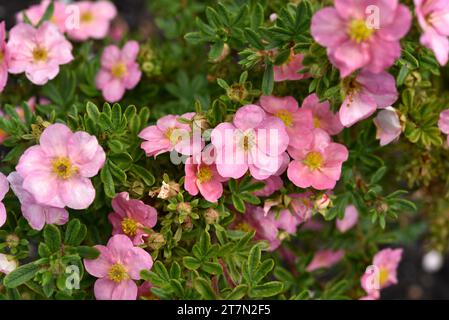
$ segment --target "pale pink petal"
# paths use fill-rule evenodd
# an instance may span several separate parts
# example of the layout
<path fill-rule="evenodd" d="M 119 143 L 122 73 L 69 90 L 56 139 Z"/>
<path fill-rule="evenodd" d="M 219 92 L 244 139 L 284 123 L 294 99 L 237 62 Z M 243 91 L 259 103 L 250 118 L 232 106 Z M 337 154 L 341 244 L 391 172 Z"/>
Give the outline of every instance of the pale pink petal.
<path fill-rule="evenodd" d="M 56 191 L 59 193 L 59 197 L 63 199 L 64 204 L 68 207 L 73 209 L 80 210 L 88 208 L 95 198 L 95 189 L 89 179 L 82 177 L 76 177 L 76 176 L 66 180 L 60 180 L 58 185 L 60 190 Z"/>

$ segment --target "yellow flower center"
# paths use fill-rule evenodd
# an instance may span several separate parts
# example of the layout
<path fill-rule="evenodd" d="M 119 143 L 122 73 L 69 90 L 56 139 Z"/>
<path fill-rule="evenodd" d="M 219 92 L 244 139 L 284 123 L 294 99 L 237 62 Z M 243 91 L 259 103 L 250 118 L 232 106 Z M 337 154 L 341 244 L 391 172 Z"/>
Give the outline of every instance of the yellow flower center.
<path fill-rule="evenodd" d="M 124 63 L 120 62 L 114 65 L 111 70 L 112 75 L 117 78 L 121 78 L 126 74 L 127 70 L 126 66 Z"/>
<path fill-rule="evenodd" d="M 122 264 L 118 263 L 116 263 L 109 269 L 108 276 L 109 279 L 117 283 L 119 283 L 124 280 L 128 278 L 128 274 L 127 274 L 126 270 Z"/>
<path fill-rule="evenodd" d="M 389 272 L 387 268 L 381 267 L 379 273 L 379 283 L 380 287 L 382 287 L 387 283 L 389 276 Z"/>
<path fill-rule="evenodd" d="M 255 144 L 256 143 L 254 133 L 251 131 L 244 133 L 241 140 L 240 139 L 239 145 L 243 150 L 247 151 L 251 149 Z"/>
<path fill-rule="evenodd" d="M 200 183 L 204 183 L 208 182 L 212 180 L 213 176 L 211 169 L 209 167 L 205 166 L 200 168 L 198 173 L 197 174 L 197 178 Z"/>
<path fill-rule="evenodd" d="M 0 51 L 0 63 L 2 63 L 4 59 L 4 52 L 2 51 Z"/>
<path fill-rule="evenodd" d="M 368 27 L 365 21 L 363 20 L 354 20 L 350 23 L 349 27 L 348 34 L 351 40 L 357 42 L 355 43 L 360 43 L 369 40 L 375 31 L 375 29 L 373 28 Z"/>
<path fill-rule="evenodd" d="M 275 113 L 275 116 L 282 120 L 287 127 L 291 127 L 293 123 L 292 113 L 286 110 L 280 110 Z"/>
<path fill-rule="evenodd" d="M 80 21 L 83 23 L 90 23 L 94 20 L 94 16 L 92 12 L 90 11 L 85 11 L 87 12 L 83 12 L 80 17 Z"/>
<path fill-rule="evenodd" d="M 321 126 L 321 122 L 319 118 L 317 117 L 313 117 L 313 123 L 315 128 L 320 128 Z"/>
<path fill-rule="evenodd" d="M 323 163 L 323 159 L 322 155 L 319 152 L 313 151 L 309 153 L 308 153 L 306 157 L 303 162 L 310 170 L 314 170 L 319 168 L 321 167 Z"/>
<path fill-rule="evenodd" d="M 134 219 L 128 218 L 124 218 L 121 223 L 122 229 L 125 234 L 129 236 L 135 236 L 137 233 L 138 228 L 138 224 Z"/>
<path fill-rule="evenodd" d="M 76 173 L 78 169 L 74 166 L 72 164 L 70 160 L 66 157 L 59 157 L 55 159 L 54 159 L 52 163 L 53 171 L 59 177 L 65 180 L 65 179 L 69 179 L 71 177 Z"/>
<path fill-rule="evenodd" d="M 250 232 L 254 230 L 248 223 L 244 222 L 239 222 L 235 227 L 236 230 L 238 230 L 246 232 Z"/>
<path fill-rule="evenodd" d="M 33 49 L 32 55 L 33 53 L 33 60 L 36 62 L 44 61 L 43 62 L 47 61 L 48 57 L 48 52 L 45 48 L 37 47 Z"/>

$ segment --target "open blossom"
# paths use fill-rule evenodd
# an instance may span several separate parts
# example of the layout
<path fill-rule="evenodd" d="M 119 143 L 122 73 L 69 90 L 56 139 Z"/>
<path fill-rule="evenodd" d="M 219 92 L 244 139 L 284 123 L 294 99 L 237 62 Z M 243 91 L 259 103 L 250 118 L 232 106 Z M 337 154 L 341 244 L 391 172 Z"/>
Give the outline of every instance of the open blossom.
<path fill-rule="evenodd" d="M 157 210 L 151 206 L 147 205 L 140 200 L 130 199 L 128 192 L 123 192 L 116 195 L 112 201 L 113 212 L 109 214 L 108 218 L 113 227 L 112 235 L 121 234 L 125 234 L 132 240 L 134 245 L 139 245 L 144 243 L 144 237 L 148 237 L 148 231 L 144 229 L 151 229 L 156 225 L 157 219 Z"/>
<path fill-rule="evenodd" d="M 0 24 L 0 92 L 2 92 L 7 83 L 8 77 L 9 60 L 10 60 L 9 50 L 7 49 L 5 40 L 6 38 L 5 22 L 3 20 Z"/>
<path fill-rule="evenodd" d="M 105 48 L 101 57 L 101 68 L 96 77 L 96 86 L 101 90 L 105 99 L 111 103 L 119 101 L 123 96 L 126 90 L 132 89 L 139 83 L 141 76 L 141 72 L 138 64 L 136 61 L 139 50 L 139 44 L 135 41 L 128 41 L 121 51 L 117 46 L 113 45 L 108 46 Z"/>
<path fill-rule="evenodd" d="M 343 130 L 343 126 L 340 121 L 339 116 L 331 111 L 329 102 L 325 101 L 320 103 L 318 96 L 314 93 L 305 98 L 302 104 L 301 109 L 309 110 L 312 112 L 313 120 L 313 124 L 314 128 L 320 128 L 327 132 L 330 135 L 335 135 L 339 133 Z"/>
<path fill-rule="evenodd" d="M 354 205 L 350 205 L 346 207 L 344 215 L 342 219 L 337 219 L 336 222 L 336 226 L 339 231 L 343 233 L 344 233 L 349 230 L 357 224 L 358 220 L 358 212 L 355 206 Z"/>
<path fill-rule="evenodd" d="M 203 142 L 199 136 L 199 143 L 196 141 L 198 137 L 192 137 L 192 128 L 187 124 L 180 121 L 182 119 L 192 120 L 196 113 L 186 113 L 181 116 L 175 115 L 168 115 L 159 119 L 156 124 L 145 128 L 138 136 L 145 141 L 141 143 L 141 148 L 146 152 L 147 156 L 156 156 L 163 153 L 175 150 L 180 153 L 186 155 L 199 154 L 201 151 Z"/>
<path fill-rule="evenodd" d="M 395 78 L 391 75 L 385 72 L 376 74 L 366 71 L 361 71 L 355 79 L 351 79 L 345 82 L 344 81 L 345 93 L 345 99 L 339 111 L 340 122 L 346 127 L 349 127 L 359 121 L 367 118 L 373 114 L 377 108 L 385 108 L 392 105 L 398 98 L 398 91 L 397 93 Z"/>
<path fill-rule="evenodd" d="M 200 161 L 195 161 L 193 157 L 190 157 L 185 164 L 185 177 L 184 186 L 187 192 L 195 197 L 199 192 L 208 202 L 217 202 L 222 195 L 223 191 L 223 187 L 222 183 L 228 180 L 228 179 L 221 176 L 217 171 L 215 163 L 210 163 L 213 161 L 208 161 L 204 159 Z"/>
<path fill-rule="evenodd" d="M 318 269 L 331 267 L 337 263 L 343 258 L 345 253 L 344 250 L 321 250 L 316 252 L 312 260 L 309 264 L 306 269 L 309 272 L 311 272 Z"/>
<path fill-rule="evenodd" d="M 40 137 L 40 144 L 28 148 L 19 160 L 16 170 L 24 180 L 23 188 L 32 194 L 36 201 L 45 205 L 61 208 L 68 207 L 74 209 L 86 209 L 95 199 L 95 190 L 89 178 L 94 177 L 105 164 L 105 153 L 95 137 L 85 132 L 73 132 L 66 126 L 62 124 L 53 124 L 45 129 Z"/>
<path fill-rule="evenodd" d="M 380 290 L 389 286 L 397 283 L 397 269 L 402 257 L 403 249 L 394 249 L 388 248 L 380 251 L 374 256 L 372 265 L 367 268 L 361 279 L 361 285 L 370 297 L 377 299 L 380 297 Z"/>
<path fill-rule="evenodd" d="M 16 17 L 18 22 L 24 22 L 24 13 L 26 15 L 33 25 L 37 25 L 43 17 L 48 7 L 51 4 L 51 0 L 42 0 L 40 4 L 33 5 L 27 9 L 21 12 L 17 13 Z M 63 33 L 67 30 L 69 15 L 69 10 L 66 11 L 66 6 L 63 2 L 59 1 L 54 1 L 54 7 L 53 14 L 48 21 L 56 25 L 61 33 Z"/>
<path fill-rule="evenodd" d="M 272 251 L 279 247 L 284 237 L 285 239 L 285 233 L 292 234 L 296 232 L 296 229 L 300 222 L 297 217 L 286 210 L 280 213 L 278 218 L 273 211 L 266 214 L 262 208 L 249 205 L 247 205 L 245 214 L 238 217 L 233 227 L 235 229 L 245 231 L 247 232 L 253 230 L 257 231 L 256 232 L 254 240 L 263 240 L 268 242 L 270 246 L 268 250 Z"/>
<path fill-rule="evenodd" d="M 268 197 L 283 187 L 283 181 L 281 177 L 274 175 L 264 180 L 259 181 L 257 180 L 253 180 L 256 182 L 261 182 L 265 183 L 265 186 L 261 189 L 254 191 L 254 195 L 261 197 Z"/>
<path fill-rule="evenodd" d="M 282 120 L 289 136 L 290 145 L 295 140 L 302 140 L 304 135 L 309 134 L 310 130 L 314 128 L 313 114 L 311 110 L 300 108 L 296 99 L 290 96 L 285 97 L 265 96 L 260 97 L 260 105 L 266 112 Z"/>
<path fill-rule="evenodd" d="M 392 107 L 388 107 L 379 112 L 373 121 L 377 129 L 376 138 L 380 140 L 380 145 L 384 146 L 397 139 L 400 135 L 402 131 L 402 127 L 398 112 L 397 110 Z"/>
<path fill-rule="evenodd" d="M 400 39 L 406 35 L 411 25 L 412 17 L 408 8 L 397 0 L 373 0 L 369 1 L 351 0 L 335 0 L 335 7 L 327 7 L 318 11 L 312 18 L 311 31 L 313 38 L 321 45 L 327 48 L 327 52 L 330 60 L 339 70 L 342 78 L 346 77 L 358 69 L 363 68 L 374 73 L 379 73 L 393 65 L 401 54 Z"/>
<path fill-rule="evenodd" d="M 7 274 L 13 271 L 18 267 L 18 263 L 17 260 L 15 260 L 13 256 L 2 254 L 4 253 L 0 253 L 0 273 Z"/>
<path fill-rule="evenodd" d="M 63 225 L 69 220 L 69 213 L 64 208 L 58 208 L 40 204 L 36 201 L 32 194 L 27 191 L 23 188 L 23 178 L 16 172 L 11 172 L 8 177 L 8 181 L 10 182 L 11 188 L 21 203 L 21 210 L 24 217 L 28 222 L 31 227 L 35 230 L 42 230 L 45 224 L 50 224 Z"/>
<path fill-rule="evenodd" d="M 284 124 L 280 119 L 271 116 L 267 116 L 263 109 L 256 105 L 247 105 L 240 108 L 236 113 L 232 123 L 228 122 L 219 124 L 212 132 L 211 137 L 212 143 L 215 147 L 217 155 L 216 159 L 217 169 L 221 176 L 237 179 L 241 177 L 249 170 L 252 176 L 259 180 L 263 180 L 276 173 L 282 165 L 284 157 L 284 153 L 288 146 L 289 140 Z"/>
<path fill-rule="evenodd" d="M 438 124 L 438 126 L 441 132 L 447 135 L 449 135 L 449 110 L 448 108 L 440 113 Z M 449 136 L 447 138 L 447 143 L 449 146 Z"/>
<path fill-rule="evenodd" d="M 6 209 L 2 201 L 6 194 L 9 190 L 9 184 L 6 177 L 1 173 L 0 174 L 0 228 L 6 221 Z"/>
<path fill-rule="evenodd" d="M 84 41 L 90 38 L 97 39 L 101 39 L 107 36 L 111 22 L 117 16 L 117 10 L 111 1 L 79 1 L 72 4 L 74 6 L 79 10 L 79 26 L 69 28 L 68 33 L 71 38 L 78 41 Z"/>
<path fill-rule="evenodd" d="M 449 57 L 449 42 L 448 38 L 449 34 L 449 2 L 445 0 L 414 0 L 416 16 L 420 25 L 423 30 L 423 33 L 420 39 L 421 44 L 433 51 L 437 59 L 442 66 L 447 64 Z"/>
<path fill-rule="evenodd" d="M 93 276 L 99 278 L 95 283 L 94 288 L 95 296 L 97 300 L 136 300 L 138 293 L 138 287 L 134 280 L 141 280 L 140 273 L 143 270 L 148 270 L 152 268 L 153 262 L 150 254 L 141 248 L 135 247 L 129 238 L 124 235 L 115 235 L 111 237 L 106 246 L 100 245 L 94 247 L 100 251 L 100 256 L 94 260 L 85 259 L 84 264 L 87 272 Z"/>
<path fill-rule="evenodd" d="M 304 141 L 299 145 L 290 146 L 288 151 L 293 160 L 290 164 L 287 171 L 288 177 L 295 185 L 301 188 L 313 187 L 318 190 L 332 189 L 340 178 L 342 163 L 348 159 L 348 149 L 343 145 L 332 142 L 329 135 L 324 131 L 320 129 L 314 129 L 312 138 L 308 141 Z"/>
<path fill-rule="evenodd" d="M 9 33 L 9 39 L 7 46 L 10 55 L 9 68 L 10 73 L 17 74 L 25 72 L 27 78 L 33 83 L 37 85 L 43 85 L 57 76 L 60 69 L 60 65 L 66 64 L 73 60 L 72 49 L 71 43 L 65 39 L 64 35 L 60 33 L 56 26 L 48 22 L 44 22 L 39 28 L 35 28 L 28 24 L 20 23 L 12 28 Z"/>
<path fill-rule="evenodd" d="M 299 73 L 304 67 L 302 63 L 303 59 L 304 59 L 304 55 L 300 54 L 296 54 L 292 51 L 288 59 L 284 64 L 280 65 L 276 65 L 273 67 L 274 75 L 274 81 L 279 82 L 289 80 L 299 80 L 303 79 L 307 77 L 307 75 Z"/>

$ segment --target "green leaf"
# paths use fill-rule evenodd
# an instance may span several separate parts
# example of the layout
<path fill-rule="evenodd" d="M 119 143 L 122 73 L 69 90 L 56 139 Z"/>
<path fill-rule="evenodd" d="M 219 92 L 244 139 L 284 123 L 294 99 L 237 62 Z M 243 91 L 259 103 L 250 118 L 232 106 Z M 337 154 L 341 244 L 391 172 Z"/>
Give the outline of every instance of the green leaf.
<path fill-rule="evenodd" d="M 54 225 L 49 224 L 47 225 L 46 225 L 43 232 L 44 238 L 44 240 L 50 251 L 51 252 L 57 252 L 61 247 L 61 242 L 62 242 L 61 238 L 61 234 L 58 228 Z"/>
<path fill-rule="evenodd" d="M 79 255 L 83 258 L 89 259 L 92 260 L 96 259 L 100 255 L 100 251 L 97 249 L 93 247 L 85 246 L 80 246 L 76 248 L 76 249 Z"/>
<path fill-rule="evenodd" d="M 194 283 L 194 287 L 202 297 L 203 299 L 210 300 L 215 300 L 216 296 L 211 286 L 209 281 L 203 278 L 197 278 Z"/>
<path fill-rule="evenodd" d="M 249 295 L 254 298 L 262 298 L 271 297 L 276 295 L 283 291 L 283 286 L 284 288 L 283 283 L 282 283 L 278 281 L 271 281 L 254 287 L 251 289 Z"/>
<path fill-rule="evenodd" d="M 224 42 L 222 41 L 218 41 L 211 46 L 209 53 L 209 59 L 212 60 L 217 60 L 221 55 L 223 51 L 224 46 Z"/>
<path fill-rule="evenodd" d="M 153 175 L 150 171 L 139 165 L 134 165 L 133 168 L 133 172 L 140 176 L 143 180 L 147 186 L 151 186 L 154 184 L 155 180 L 154 176 Z"/>
<path fill-rule="evenodd" d="M 81 222 L 77 219 L 72 219 L 67 225 L 65 233 L 64 242 L 67 245 L 77 245 L 79 244 L 74 242 L 77 238 L 81 228 Z"/>
<path fill-rule="evenodd" d="M 108 162 L 108 160 L 100 172 L 100 177 L 103 184 L 104 191 L 107 197 L 112 198 L 115 196 L 115 185 L 113 179 Z"/>
<path fill-rule="evenodd" d="M 201 265 L 201 269 L 206 272 L 210 274 L 217 275 L 222 274 L 223 272 L 222 266 L 218 263 L 210 262 L 206 262 L 202 264 Z"/>
<path fill-rule="evenodd" d="M 86 105 L 86 113 L 88 114 L 89 118 L 97 122 L 100 116 L 100 112 L 97 106 L 91 102 L 89 100 Z"/>
<path fill-rule="evenodd" d="M 40 260 L 19 267 L 10 273 L 4 278 L 3 283 L 4 287 L 13 288 L 18 287 L 18 286 L 27 282 L 33 278 L 40 269 Z"/>
<path fill-rule="evenodd" d="M 264 95 L 271 95 L 274 85 L 274 77 L 273 64 L 270 62 L 268 62 L 263 76 L 262 85 L 262 91 Z"/>
<path fill-rule="evenodd" d="M 244 284 L 240 284 L 233 289 L 231 293 L 230 293 L 226 296 L 226 300 L 239 300 L 243 298 L 246 294 L 248 290 L 248 286 Z"/>
<path fill-rule="evenodd" d="M 190 270 L 194 270 L 198 269 L 201 265 L 201 261 L 193 257 L 187 256 L 188 257 L 183 257 L 183 263 L 186 268 Z"/>
<path fill-rule="evenodd" d="M 257 245 L 253 246 L 249 253 L 249 255 L 247 261 L 247 268 L 250 275 L 255 274 L 260 264 L 261 255 L 261 251 L 260 246 Z"/>
<path fill-rule="evenodd" d="M 242 199 L 236 195 L 234 194 L 231 195 L 232 202 L 234 206 L 239 212 L 244 213 L 245 211 L 245 205 Z"/>
<path fill-rule="evenodd" d="M 272 259 L 268 259 L 263 262 L 260 265 L 257 269 L 253 276 L 253 279 L 255 283 L 258 283 L 273 269 L 274 265 L 274 260 Z"/>

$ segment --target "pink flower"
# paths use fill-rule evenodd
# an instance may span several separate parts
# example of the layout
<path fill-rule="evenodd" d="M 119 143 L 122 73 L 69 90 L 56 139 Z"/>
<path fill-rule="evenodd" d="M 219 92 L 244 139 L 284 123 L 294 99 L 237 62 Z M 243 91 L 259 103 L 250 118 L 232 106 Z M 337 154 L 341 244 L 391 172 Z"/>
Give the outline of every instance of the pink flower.
<path fill-rule="evenodd" d="M 343 126 L 340 121 L 339 116 L 333 113 L 330 109 L 330 105 L 328 101 L 321 102 L 320 104 L 318 96 L 314 93 L 305 98 L 302 104 L 301 109 L 309 110 L 312 112 L 313 120 L 313 124 L 315 128 L 320 128 L 327 132 L 330 135 L 335 135 L 339 133 L 343 130 Z"/>
<path fill-rule="evenodd" d="M 400 135 L 402 131 L 402 126 L 399 118 L 398 111 L 392 107 L 388 107 L 383 110 L 379 112 L 373 121 L 377 129 L 376 138 L 380 140 L 380 145 L 384 146 L 388 144 L 397 139 Z"/>
<path fill-rule="evenodd" d="M 363 68 L 374 73 L 379 73 L 393 65 L 401 54 L 400 39 L 406 35 L 411 25 L 412 17 L 408 8 L 397 0 L 335 0 L 335 7 L 327 7 L 318 11 L 312 18 L 311 31 L 313 37 L 319 44 L 327 48 L 327 52 L 330 60 L 339 70 L 342 78 L 346 77 L 359 68 Z"/>
<path fill-rule="evenodd" d="M 45 224 L 50 224 L 63 225 L 69 220 L 69 213 L 65 209 L 39 204 L 35 199 L 32 194 L 27 191 L 23 188 L 23 178 L 16 172 L 12 172 L 8 177 L 11 187 L 21 204 L 21 210 L 24 217 L 28 222 L 31 227 L 35 230 L 42 230 Z"/>
<path fill-rule="evenodd" d="M 111 22 L 117 16 L 117 11 L 114 5 L 108 1 L 82 1 L 71 4 L 78 8 L 80 16 L 79 17 L 79 26 L 75 26 L 67 30 L 70 37 L 75 40 L 80 41 L 86 40 L 90 38 L 97 39 L 101 39 L 107 36 Z"/>
<path fill-rule="evenodd" d="M 289 194 L 291 201 L 289 205 L 288 211 L 296 216 L 298 223 L 305 223 L 309 221 L 312 217 L 313 211 L 313 205 L 310 199 L 311 193 L 307 192 L 299 194 Z"/>
<path fill-rule="evenodd" d="M 10 57 L 9 51 L 7 47 L 6 46 L 6 41 L 5 43 L 6 36 L 5 23 L 3 20 L 0 24 L 0 91 L 1 93 L 6 85 L 8 78 L 8 72 Z"/>
<path fill-rule="evenodd" d="M 18 22 L 24 22 L 23 14 L 25 13 L 33 25 L 37 25 L 45 14 L 47 8 L 51 2 L 50 0 L 44 0 L 39 4 L 33 5 L 27 9 L 22 12 L 19 12 L 16 16 Z M 54 9 L 52 17 L 50 17 L 49 21 L 57 26 L 60 32 L 63 33 L 66 31 L 66 24 L 68 21 L 69 16 L 66 12 L 66 8 L 65 4 L 59 1 L 54 1 Z"/>
<path fill-rule="evenodd" d="M 440 113 L 439 121 L 438 122 L 438 126 L 441 132 L 447 135 L 449 135 L 449 110 L 448 108 Z M 447 143 L 449 146 L 449 136 L 447 138 Z"/>
<path fill-rule="evenodd" d="M 419 23 L 424 32 L 420 39 L 421 44 L 433 51 L 437 59 L 441 65 L 445 65 L 448 61 L 449 55 L 449 42 L 448 38 L 449 34 L 449 2 L 445 0 L 414 0 L 416 15 Z"/>
<path fill-rule="evenodd" d="M 264 182 L 265 184 L 264 188 L 258 190 L 252 193 L 255 195 L 261 197 L 268 197 L 283 187 L 283 179 L 278 176 L 274 175 L 264 180 L 258 181 L 259 180 L 254 180 L 254 182 Z"/>
<path fill-rule="evenodd" d="M 275 117 L 267 116 L 261 107 L 254 105 L 247 105 L 240 108 L 234 116 L 233 123 L 226 122 L 218 125 L 212 132 L 211 137 L 212 143 L 215 147 L 217 155 L 216 160 L 218 173 L 222 176 L 237 179 L 241 177 L 249 170 L 252 176 L 259 180 L 263 180 L 276 173 L 282 165 L 284 157 L 284 153 L 289 143 L 289 139 L 284 125 L 282 121 Z"/>
<path fill-rule="evenodd" d="M 341 219 L 337 219 L 336 222 L 337 229 L 342 233 L 346 232 L 356 225 L 358 221 L 358 212 L 355 206 L 353 205 L 348 205 L 345 210 L 344 217 Z"/>
<path fill-rule="evenodd" d="M 393 104 L 398 99 L 398 94 L 394 77 L 386 72 L 375 74 L 367 71 L 363 71 L 354 79 L 350 80 L 345 83 L 345 92 L 346 96 L 339 112 L 340 121 L 345 127 L 349 127 L 359 121 L 367 118 L 373 114 L 377 108 L 384 108 Z"/>
<path fill-rule="evenodd" d="M 137 85 L 141 78 L 141 72 L 138 64 L 136 60 L 139 50 L 139 44 L 135 41 L 128 41 L 121 51 L 116 45 L 107 46 L 104 50 L 101 59 L 101 68 L 96 77 L 96 85 L 98 89 L 102 90 L 103 95 L 106 100 L 111 103 L 119 101 L 123 96 L 126 89 L 128 90 L 132 89 Z"/>
<path fill-rule="evenodd" d="M 43 85 L 56 77 L 60 69 L 60 65 L 66 64 L 73 60 L 72 51 L 72 46 L 58 30 L 56 26 L 48 22 L 44 22 L 40 27 L 36 29 L 29 25 L 24 23 L 19 23 L 10 30 L 7 46 L 10 54 L 9 72 L 14 74 L 25 73 L 28 79 L 33 83 L 37 85 Z"/>
<path fill-rule="evenodd" d="M 402 257 L 403 249 L 394 249 L 388 248 L 380 251 L 373 257 L 373 264 L 367 268 L 361 279 L 361 284 L 363 288 L 368 294 L 370 296 L 376 299 L 380 298 L 380 290 L 389 286 L 397 283 L 397 269 Z"/>
<path fill-rule="evenodd" d="M 152 294 L 151 289 L 154 286 L 148 281 L 144 281 L 138 288 L 138 298 L 142 298 L 145 300 L 153 300 L 158 299 Z"/>
<path fill-rule="evenodd" d="M 106 246 L 100 245 L 94 247 L 100 251 L 100 256 L 94 260 L 85 259 L 84 264 L 87 272 L 93 276 L 99 278 L 95 283 L 94 288 L 95 296 L 97 300 L 136 300 L 138 292 L 138 288 L 134 280 L 141 280 L 140 273 L 143 270 L 148 270 L 152 268 L 153 262 L 150 254 L 141 248 L 135 247 L 129 238 L 124 235 L 115 235 L 111 237 Z"/>
<path fill-rule="evenodd" d="M 340 178 L 342 163 L 348 159 L 348 151 L 344 145 L 332 142 L 329 135 L 324 131 L 320 129 L 314 129 L 313 134 L 313 138 L 308 141 L 303 141 L 302 145 L 289 147 L 289 153 L 294 160 L 289 165 L 287 173 L 289 179 L 297 186 L 301 188 L 313 187 L 318 190 L 332 189 Z"/>
<path fill-rule="evenodd" d="M 262 208 L 249 205 L 247 206 L 245 214 L 238 216 L 236 221 L 233 226 L 234 229 L 240 230 L 248 232 L 254 230 L 256 231 L 254 239 L 258 241 L 267 241 L 270 245 L 269 250 L 272 251 L 279 247 L 283 238 L 285 238 L 282 231 L 292 234 L 296 232 L 296 229 L 299 224 L 298 219 L 288 211 L 281 212 L 278 219 L 276 218 L 276 214 L 272 212 L 266 214 Z"/>
<path fill-rule="evenodd" d="M 108 218 L 113 227 L 112 235 L 121 234 L 125 234 L 132 240 L 134 245 L 139 245 L 145 243 L 143 238 L 148 236 L 148 231 L 144 229 L 151 229 L 156 225 L 157 219 L 157 211 L 151 206 L 147 205 L 140 200 L 130 199 L 128 192 L 123 192 L 116 195 L 112 201 L 113 212 L 109 214 Z"/>
<path fill-rule="evenodd" d="M 147 141 L 142 142 L 141 147 L 149 157 L 157 155 L 175 150 L 180 153 L 185 155 L 200 154 L 202 147 L 195 141 L 199 139 L 191 136 L 192 128 L 187 124 L 180 122 L 181 119 L 193 120 L 195 113 L 186 113 L 181 116 L 175 115 L 168 115 L 159 119 L 156 124 L 145 128 L 139 135 L 140 138 Z M 204 143 L 201 139 L 199 136 L 200 143 Z"/>
<path fill-rule="evenodd" d="M 218 172 L 215 164 L 205 160 L 197 161 L 191 156 L 185 163 L 185 178 L 184 187 L 191 195 L 196 196 L 199 192 L 208 202 L 217 202 L 222 195 L 223 191 L 222 183 L 228 180 L 228 179 L 221 176 Z"/>
<path fill-rule="evenodd" d="M 295 54 L 292 49 L 289 59 L 283 64 L 278 66 L 277 64 L 273 69 L 274 73 L 274 81 L 279 82 L 289 80 L 299 80 L 303 79 L 307 77 L 307 75 L 299 73 L 304 67 L 302 64 L 303 58 L 304 60 L 304 55 L 300 54 Z"/>
<path fill-rule="evenodd" d="M 95 176 L 103 166 L 105 162 L 105 153 L 95 137 L 85 132 L 78 132 L 74 133 L 66 126 L 62 124 L 53 124 L 45 129 L 40 138 L 40 144 L 27 149 L 20 159 L 16 169 L 23 178 L 23 188 L 34 196 L 37 202 L 44 205 L 60 208 L 68 207 L 74 209 L 86 209 L 93 201 L 95 197 L 95 190 L 89 178 Z"/>
<path fill-rule="evenodd" d="M 9 190 L 9 184 L 7 179 L 1 172 L 0 174 L 0 227 L 3 226 L 6 221 L 6 209 L 2 201 Z"/>
<path fill-rule="evenodd" d="M 321 250 L 316 252 L 312 260 L 309 264 L 306 269 L 309 272 L 311 272 L 318 269 L 331 267 L 337 263 L 343 258 L 345 253 L 344 250 Z"/>
<path fill-rule="evenodd" d="M 314 128 L 313 114 L 311 110 L 299 108 L 297 101 L 291 96 L 284 97 L 266 96 L 262 96 L 260 99 L 260 105 L 266 112 L 282 120 L 289 136 L 289 141 L 291 145 L 294 140 L 302 140 L 304 135 L 308 134 L 310 130 Z"/>

